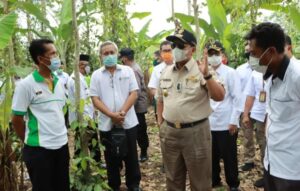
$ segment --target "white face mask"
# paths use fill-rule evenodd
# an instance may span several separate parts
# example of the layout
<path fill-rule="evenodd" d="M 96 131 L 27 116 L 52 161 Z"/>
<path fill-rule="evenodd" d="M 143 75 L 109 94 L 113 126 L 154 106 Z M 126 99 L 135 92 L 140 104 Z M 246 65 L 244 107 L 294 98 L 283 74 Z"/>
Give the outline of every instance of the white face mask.
<path fill-rule="evenodd" d="M 85 68 L 86 75 L 88 75 L 89 74 L 91 69 L 90 66 L 87 65 Z"/>
<path fill-rule="evenodd" d="M 267 65 L 262 65 L 260 64 L 260 60 L 267 51 L 269 49 L 266 49 L 262 55 L 261 54 L 260 58 L 258 58 L 251 56 L 250 55 L 249 60 L 248 62 L 252 70 L 254 70 L 260 73 L 265 74 L 269 65 L 272 61 L 273 57 L 272 57 Z"/>
<path fill-rule="evenodd" d="M 212 66 L 216 66 L 220 65 L 222 61 L 222 57 L 220 56 L 213 55 L 213 56 L 208 57 L 208 64 L 210 64 Z"/>
<path fill-rule="evenodd" d="M 180 49 L 176 47 L 177 48 L 174 48 L 172 52 L 174 56 L 175 60 L 175 62 L 179 62 L 183 61 L 187 59 L 187 50 Z"/>

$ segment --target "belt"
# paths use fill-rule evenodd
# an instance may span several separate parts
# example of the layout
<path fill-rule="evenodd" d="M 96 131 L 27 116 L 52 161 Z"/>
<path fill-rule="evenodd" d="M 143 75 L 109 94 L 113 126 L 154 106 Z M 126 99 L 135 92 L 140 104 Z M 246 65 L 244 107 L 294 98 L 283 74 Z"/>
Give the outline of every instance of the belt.
<path fill-rule="evenodd" d="M 201 123 L 207 120 L 207 118 L 205 118 L 194 122 L 188 123 L 182 123 L 176 122 L 174 123 L 167 121 L 166 122 L 168 126 L 178 129 L 184 128 L 188 128 L 193 127 L 199 124 L 200 123 Z"/>

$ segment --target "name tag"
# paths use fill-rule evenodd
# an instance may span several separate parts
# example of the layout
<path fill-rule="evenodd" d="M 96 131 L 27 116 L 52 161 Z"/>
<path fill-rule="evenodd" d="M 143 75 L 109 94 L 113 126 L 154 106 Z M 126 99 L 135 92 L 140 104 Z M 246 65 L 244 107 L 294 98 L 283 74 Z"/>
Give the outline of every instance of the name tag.
<path fill-rule="evenodd" d="M 263 102 L 262 103 L 266 102 L 266 92 L 264 91 L 260 91 L 259 98 L 259 102 Z"/>

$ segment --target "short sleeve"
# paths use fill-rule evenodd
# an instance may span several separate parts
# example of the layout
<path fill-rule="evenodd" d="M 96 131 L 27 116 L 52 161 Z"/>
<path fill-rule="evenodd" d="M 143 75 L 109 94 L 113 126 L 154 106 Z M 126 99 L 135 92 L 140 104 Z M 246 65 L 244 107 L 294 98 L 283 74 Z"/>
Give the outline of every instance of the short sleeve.
<path fill-rule="evenodd" d="M 21 82 L 20 83 L 16 88 L 14 92 L 12 103 L 12 111 L 14 115 L 25 115 L 27 112 L 28 108 L 30 104 L 31 99 L 30 98 L 30 90 L 28 86 L 25 86 L 24 82 L 25 81 Z"/>
<path fill-rule="evenodd" d="M 136 79 L 135 74 L 133 70 L 134 69 L 129 68 L 129 81 L 130 79 L 129 84 L 129 91 L 131 92 L 139 89 L 138 84 Z"/>
<path fill-rule="evenodd" d="M 97 76 L 97 71 L 93 73 L 91 77 L 90 88 L 90 96 L 95 96 L 99 97 L 100 95 L 100 91 L 99 80 L 100 76 Z"/>
<path fill-rule="evenodd" d="M 244 94 L 247 96 L 253 96 L 253 98 L 256 94 L 255 93 L 255 89 L 254 78 L 253 74 L 252 74 L 250 79 L 248 81 L 246 86 L 244 90 Z"/>
<path fill-rule="evenodd" d="M 149 81 L 148 86 L 149 88 L 153 88 L 157 89 L 159 84 L 159 78 L 158 80 L 156 73 L 157 73 L 157 69 L 156 71 L 157 68 L 154 68 Z"/>

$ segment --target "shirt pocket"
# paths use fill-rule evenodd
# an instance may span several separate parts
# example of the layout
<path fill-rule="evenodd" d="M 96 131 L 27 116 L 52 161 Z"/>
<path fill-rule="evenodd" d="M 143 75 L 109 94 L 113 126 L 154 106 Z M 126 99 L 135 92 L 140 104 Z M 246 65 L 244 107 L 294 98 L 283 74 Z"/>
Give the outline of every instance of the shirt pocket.
<path fill-rule="evenodd" d="M 299 112 L 299 109 L 300 101 L 286 100 L 282 99 L 284 100 L 274 98 L 274 99 L 271 100 L 270 106 L 272 113 L 271 111 L 270 117 L 272 120 L 277 121 L 283 122 L 285 121 L 287 122 L 294 118 L 296 116 L 298 116 L 294 114 Z"/>
<path fill-rule="evenodd" d="M 171 90 L 173 86 L 173 81 L 170 79 L 161 79 L 160 82 L 160 86 L 162 93 L 163 97 L 167 97 L 171 95 Z"/>
<path fill-rule="evenodd" d="M 200 78 L 195 78 L 191 79 L 187 78 L 185 82 L 184 91 L 185 94 L 191 95 L 195 95 L 200 89 Z"/>

